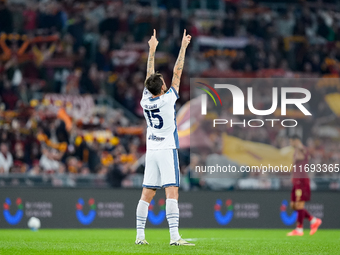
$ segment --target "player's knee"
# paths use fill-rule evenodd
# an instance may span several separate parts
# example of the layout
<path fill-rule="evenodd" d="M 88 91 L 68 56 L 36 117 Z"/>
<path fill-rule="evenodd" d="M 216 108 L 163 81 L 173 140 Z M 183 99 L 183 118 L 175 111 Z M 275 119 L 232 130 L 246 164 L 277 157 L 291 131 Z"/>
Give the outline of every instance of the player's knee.
<path fill-rule="evenodd" d="M 156 193 L 156 190 L 150 189 L 148 189 L 144 188 L 141 196 L 141 200 L 145 201 L 149 203 L 151 202 Z"/>
<path fill-rule="evenodd" d="M 170 188 L 166 188 L 166 198 L 169 199 L 174 199 L 178 200 L 178 187 L 168 187 Z"/>
<path fill-rule="evenodd" d="M 295 203 L 294 202 L 290 202 L 290 208 L 293 210 L 295 210 Z"/>
<path fill-rule="evenodd" d="M 300 210 L 304 209 L 304 202 L 296 202 L 295 205 L 295 210 Z"/>

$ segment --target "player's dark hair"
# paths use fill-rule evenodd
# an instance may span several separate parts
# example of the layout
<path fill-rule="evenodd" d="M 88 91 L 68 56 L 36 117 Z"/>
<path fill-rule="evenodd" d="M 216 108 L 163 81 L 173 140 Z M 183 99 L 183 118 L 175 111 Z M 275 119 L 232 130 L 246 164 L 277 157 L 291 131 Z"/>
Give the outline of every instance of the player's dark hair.
<path fill-rule="evenodd" d="M 301 137 L 298 135 L 297 134 L 293 134 L 292 136 L 291 134 L 289 138 L 295 140 L 296 139 L 301 140 Z"/>
<path fill-rule="evenodd" d="M 161 89 L 163 85 L 162 75 L 159 73 L 157 72 L 153 74 L 145 81 L 145 85 L 146 87 L 150 92 L 151 93 L 156 96 L 157 94 L 158 96 L 161 92 Z"/>

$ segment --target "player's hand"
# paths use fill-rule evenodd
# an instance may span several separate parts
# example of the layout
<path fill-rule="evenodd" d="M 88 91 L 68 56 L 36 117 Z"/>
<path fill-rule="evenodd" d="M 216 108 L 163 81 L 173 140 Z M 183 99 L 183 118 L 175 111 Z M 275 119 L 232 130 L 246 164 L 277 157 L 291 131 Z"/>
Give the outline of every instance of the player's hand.
<path fill-rule="evenodd" d="M 186 29 L 184 29 L 184 31 L 182 41 L 182 47 L 187 48 L 187 47 L 189 44 L 191 39 L 191 35 L 186 35 Z"/>
<path fill-rule="evenodd" d="M 158 44 L 158 40 L 156 38 L 156 31 L 155 29 L 153 30 L 154 32 L 149 41 L 148 42 L 150 49 L 151 49 L 155 50 Z"/>

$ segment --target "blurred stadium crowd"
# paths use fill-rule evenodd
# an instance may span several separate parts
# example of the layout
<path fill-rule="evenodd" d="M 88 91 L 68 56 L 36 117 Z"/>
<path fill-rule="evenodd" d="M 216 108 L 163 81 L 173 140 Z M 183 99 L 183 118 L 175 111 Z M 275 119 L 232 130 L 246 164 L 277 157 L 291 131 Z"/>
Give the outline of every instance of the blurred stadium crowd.
<path fill-rule="evenodd" d="M 133 174 L 142 172 L 139 162 L 145 151 L 145 125 L 139 104 L 144 84 L 148 43 L 152 28 L 156 28 L 159 44 L 156 55 L 156 69 L 162 73 L 167 84 L 171 81 L 172 71 L 180 46 L 181 35 L 184 28 L 193 36 L 193 43 L 188 49 L 178 104 L 178 108 L 190 99 L 190 77 L 340 77 L 340 8 L 331 4 L 322 4 L 322 8 L 312 1 L 292 5 L 286 4 L 270 4 L 239 0 L 167 1 L 162 0 L 146 1 L 39 1 L 1 0 L 0 8 L 0 173 L 25 173 L 34 176 L 42 173 L 60 175 L 67 173 L 83 176 L 94 174 L 108 180 L 111 186 L 134 186 Z M 314 160 L 324 162 L 340 158 L 339 140 L 316 137 L 305 139 L 315 156 Z M 322 98 L 329 92 L 340 91 L 339 86 L 326 86 L 313 93 L 319 94 L 321 99 L 313 101 L 313 109 L 319 121 L 328 116 L 338 125 L 340 120 L 334 120 L 334 113 Z M 280 147 L 282 138 L 271 137 L 268 133 L 261 134 L 248 132 L 244 139 L 263 142 Z M 182 150 L 181 170 L 185 176 L 189 164 L 187 150 Z M 271 97 L 264 91 L 258 98 L 264 102 Z M 63 179 L 56 179 L 54 185 L 64 185 Z M 199 180 L 192 180 L 191 186 L 200 186 Z"/>

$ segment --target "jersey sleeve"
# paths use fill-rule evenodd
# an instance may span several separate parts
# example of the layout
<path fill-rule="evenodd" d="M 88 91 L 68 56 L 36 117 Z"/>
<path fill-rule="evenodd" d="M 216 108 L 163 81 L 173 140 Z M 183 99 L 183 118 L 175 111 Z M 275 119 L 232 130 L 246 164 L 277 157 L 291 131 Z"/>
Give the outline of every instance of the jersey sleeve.
<path fill-rule="evenodd" d="M 179 97 L 179 96 L 176 90 L 171 86 L 168 91 L 167 91 L 165 95 L 168 101 L 172 103 L 175 103 Z"/>

